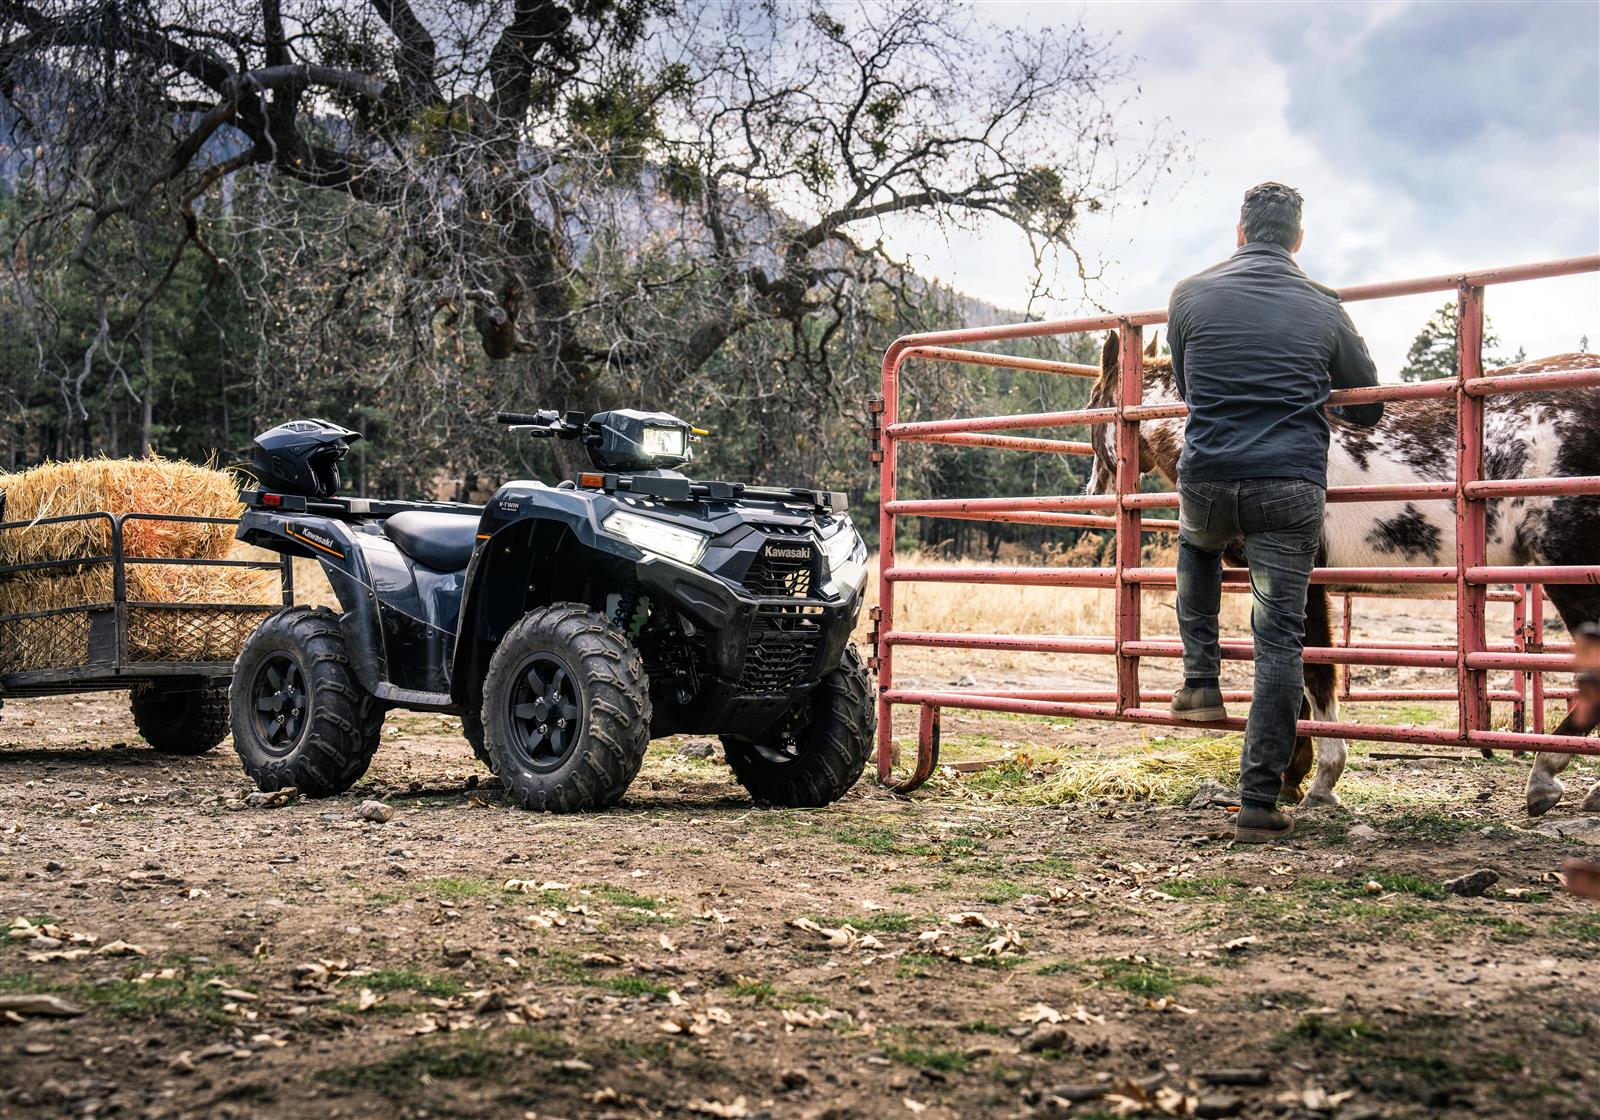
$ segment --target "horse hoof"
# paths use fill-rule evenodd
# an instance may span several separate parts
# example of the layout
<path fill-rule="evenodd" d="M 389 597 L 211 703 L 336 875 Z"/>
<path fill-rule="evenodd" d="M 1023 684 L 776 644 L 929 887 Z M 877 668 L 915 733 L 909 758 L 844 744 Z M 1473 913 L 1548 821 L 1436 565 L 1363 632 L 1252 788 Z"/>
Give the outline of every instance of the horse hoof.
<path fill-rule="evenodd" d="M 1597 783 L 1589 792 L 1584 801 L 1582 807 L 1585 812 L 1600 812 L 1600 783 Z"/>
<path fill-rule="evenodd" d="M 1318 807 L 1339 808 L 1342 804 L 1337 794 L 1332 791 L 1323 791 L 1311 790 L 1300 804 L 1302 808 L 1314 808 Z"/>
<path fill-rule="evenodd" d="M 1551 790 L 1529 791 L 1527 799 L 1527 812 L 1529 816 L 1542 816 L 1556 806 L 1560 801 L 1565 789 L 1558 784 L 1558 788 Z"/>

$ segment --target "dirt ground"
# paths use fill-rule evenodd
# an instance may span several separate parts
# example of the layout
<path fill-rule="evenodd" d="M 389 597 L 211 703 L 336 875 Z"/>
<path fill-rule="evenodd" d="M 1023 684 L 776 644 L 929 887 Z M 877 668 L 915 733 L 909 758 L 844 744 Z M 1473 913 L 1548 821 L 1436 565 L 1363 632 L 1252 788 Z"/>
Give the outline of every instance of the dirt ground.
<path fill-rule="evenodd" d="M 1355 758 L 1345 810 L 1307 814 L 1289 843 L 1264 850 L 1232 846 L 1225 811 L 1160 804 L 1015 805 L 999 770 L 945 781 L 905 799 L 864 780 L 844 802 L 822 811 L 755 811 L 717 757 L 695 758 L 683 739 L 657 743 L 625 803 L 606 814 L 546 818 L 506 806 L 447 718 L 393 713 L 372 772 L 351 796 L 240 809 L 245 783 L 229 746 L 194 760 L 155 755 L 135 735 L 121 695 L 8 702 L 0 722 L 0 915 L 18 931 L 0 945 L 0 994 L 53 993 L 85 1014 L 0 1023 L 0 1116 L 801 1117 L 1124 1115 L 1595 1117 L 1599 1113 L 1600 911 L 1564 894 L 1552 875 L 1562 857 L 1593 846 L 1531 830 L 1520 812 L 1523 762 Z M 1139 752 L 1155 741 L 1135 729 L 970 714 L 947 726 L 953 753 Z M 1484 896 L 1454 897 L 1439 884 L 1483 866 L 1500 876 Z M 396 811 L 387 823 L 356 819 L 363 799 L 381 798 Z"/>

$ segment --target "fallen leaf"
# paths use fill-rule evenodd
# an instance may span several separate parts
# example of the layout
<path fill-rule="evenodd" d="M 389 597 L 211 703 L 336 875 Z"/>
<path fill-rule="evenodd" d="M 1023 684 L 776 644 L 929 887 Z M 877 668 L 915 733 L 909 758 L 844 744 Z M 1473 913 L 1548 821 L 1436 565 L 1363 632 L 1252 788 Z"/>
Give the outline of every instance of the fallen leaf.
<path fill-rule="evenodd" d="M 964 926 L 977 926 L 987 929 L 999 929 L 1000 923 L 977 912 L 959 912 L 947 915 L 946 919 L 949 924 Z"/>

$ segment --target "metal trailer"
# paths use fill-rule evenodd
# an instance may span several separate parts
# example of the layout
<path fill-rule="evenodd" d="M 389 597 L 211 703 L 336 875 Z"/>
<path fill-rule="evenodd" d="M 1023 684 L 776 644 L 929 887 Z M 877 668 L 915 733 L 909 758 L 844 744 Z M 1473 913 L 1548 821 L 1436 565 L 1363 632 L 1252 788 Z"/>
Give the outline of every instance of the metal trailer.
<path fill-rule="evenodd" d="M 1176 508 L 1177 493 L 1140 493 L 1139 422 L 1187 415 L 1183 405 L 1142 405 L 1143 377 L 1121 376 L 1116 407 L 903 423 L 898 418 L 901 369 L 915 359 L 1097 378 L 1099 367 L 969 350 L 964 345 L 1117 329 L 1123 371 L 1142 369 L 1142 328 L 1166 322 L 1165 310 L 1139 312 L 909 335 L 895 341 L 883 358 L 881 395 L 870 402 L 872 457 L 880 466 L 880 598 L 871 618 L 879 707 L 878 775 L 881 782 L 906 792 L 924 783 L 937 766 L 940 711 L 945 707 L 1187 727 L 1162 709 L 1144 706 L 1169 697 L 1140 689 L 1139 667 L 1142 657 L 1182 657 L 1178 640 L 1145 640 L 1140 633 L 1142 590 L 1175 585 L 1175 569 L 1143 566 L 1142 533 L 1177 531 L 1177 521 L 1144 517 L 1145 511 Z M 1357 690 L 1351 698 L 1454 699 L 1459 712 L 1455 728 L 1398 727 L 1335 721 L 1299 720 L 1297 734 L 1385 742 L 1600 755 L 1600 740 L 1543 732 L 1543 701 L 1571 692 L 1544 688 L 1543 673 L 1572 671 L 1571 648 L 1542 644 L 1543 584 L 1600 582 L 1600 566 L 1486 566 L 1485 502 L 1498 497 L 1600 493 L 1600 477 L 1487 480 L 1483 477 L 1483 402 L 1489 395 L 1600 386 L 1600 363 L 1596 369 L 1489 376 L 1482 369 L 1483 296 L 1487 286 L 1600 271 L 1600 254 L 1467 273 L 1347 287 L 1338 292 L 1344 303 L 1454 290 L 1460 301 L 1457 378 L 1333 392 L 1329 404 L 1448 398 L 1456 400 L 1458 450 L 1454 482 L 1333 487 L 1327 501 L 1455 501 L 1457 557 L 1452 567 L 1315 568 L 1313 583 L 1388 585 L 1401 592 L 1448 588 L 1458 607 L 1454 644 L 1357 642 L 1304 649 L 1305 662 L 1454 669 L 1456 691 Z M 1115 494 L 908 500 L 897 498 L 897 444 L 913 442 L 1092 456 L 1088 442 L 1007 435 L 1017 430 L 1106 424 L 1116 426 Z M 1116 594 L 1116 626 L 1112 636 L 1027 636 L 913 632 L 895 628 L 895 584 L 913 581 L 1107 588 Z M 894 550 L 896 518 L 923 516 L 1109 529 L 1115 532 L 1114 565 L 1100 568 L 1016 567 L 930 568 L 900 566 Z M 1107 655 L 1116 660 L 1115 690 L 912 690 L 895 686 L 892 663 L 897 645 Z M 920 712 L 917 760 L 909 777 L 892 777 L 894 707 L 915 706 Z M 1484 619 L 1491 598 L 1516 602 L 1516 643 L 1490 646 Z M 1532 708 L 1533 731 L 1490 729 L 1492 700 Z M 1251 642 L 1223 641 L 1224 659 L 1250 660 Z M 1491 690 L 1490 671 L 1515 673 L 1511 690 Z M 1225 572 L 1225 588 L 1245 586 L 1244 570 Z M 1246 721 L 1235 718 L 1214 725 L 1240 731 Z M 1533 589 L 1522 595 L 1496 585 Z"/>
<path fill-rule="evenodd" d="M 282 606 L 293 604 L 293 565 L 289 556 L 258 560 L 130 556 L 124 548 L 124 527 L 134 520 L 237 525 L 236 519 L 164 514 L 96 512 L 0 523 L 0 534 L 46 525 L 103 520 L 109 524 L 110 550 L 104 555 L 0 565 L 0 581 L 28 571 L 76 573 L 110 565 L 113 591 L 109 601 L 0 615 L 0 706 L 5 699 L 130 688 L 135 721 L 152 746 L 175 753 L 201 753 L 219 743 L 227 731 L 227 687 L 232 675 L 234 653 L 259 623 L 282 607 L 272 604 L 146 602 L 128 599 L 127 571 L 130 565 L 257 568 L 279 571 Z"/>

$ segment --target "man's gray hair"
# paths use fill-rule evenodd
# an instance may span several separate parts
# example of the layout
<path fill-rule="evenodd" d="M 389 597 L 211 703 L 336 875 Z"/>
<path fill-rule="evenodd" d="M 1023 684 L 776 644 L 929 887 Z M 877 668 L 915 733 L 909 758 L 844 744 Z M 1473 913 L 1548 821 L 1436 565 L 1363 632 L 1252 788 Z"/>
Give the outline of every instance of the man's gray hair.
<path fill-rule="evenodd" d="M 1271 242 L 1293 250 L 1300 237 L 1303 199 L 1298 191 L 1281 183 L 1269 181 L 1254 186 L 1246 192 L 1240 214 L 1240 224 L 1247 242 Z"/>

